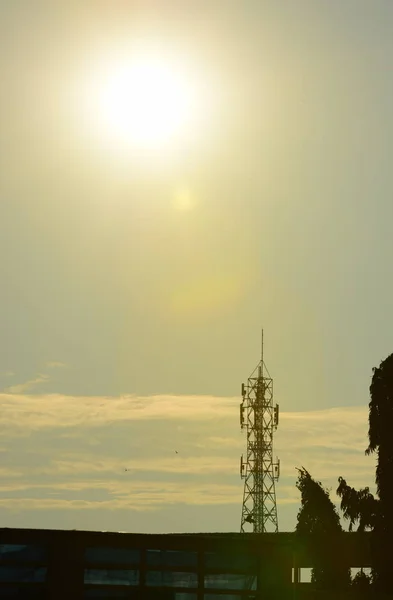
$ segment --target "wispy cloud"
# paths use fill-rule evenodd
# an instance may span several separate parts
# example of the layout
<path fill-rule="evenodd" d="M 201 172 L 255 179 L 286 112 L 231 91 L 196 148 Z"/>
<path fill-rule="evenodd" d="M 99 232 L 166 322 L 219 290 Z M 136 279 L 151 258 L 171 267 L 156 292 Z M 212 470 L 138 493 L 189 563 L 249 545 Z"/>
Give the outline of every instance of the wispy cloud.
<path fill-rule="evenodd" d="M 23 383 L 13 385 L 5 388 L 4 392 L 10 394 L 22 394 L 32 390 L 44 383 L 47 383 L 50 379 L 49 375 L 43 374 L 39 374 L 34 378 L 29 380 Z"/>
<path fill-rule="evenodd" d="M 91 397 L 65 396 L 56 394 L 42 395 L 26 395 L 22 392 L 49 380 L 48 375 L 40 375 L 35 379 L 7 389 L 0 397 L 0 404 L 4 409 L 4 414 L 0 416 L 0 423 L 23 425 L 28 414 L 28 428 L 60 427 L 64 428 L 84 424 L 87 419 L 90 426 L 109 425 L 109 423 L 151 419 L 177 420 L 177 421 L 198 419 L 203 421 L 228 417 L 233 411 L 234 403 L 238 403 L 237 399 L 220 398 L 205 396 L 201 397 L 160 395 L 148 397 L 127 396 L 115 397 Z"/>
<path fill-rule="evenodd" d="M 239 475 L 239 457 L 246 448 L 246 440 L 238 425 L 238 398 L 157 395 L 153 396 L 87 397 L 56 395 L 29 395 L 20 393 L 0 393 L 0 432 L 3 442 L 2 464 L 3 468 L 0 490 L 0 509 L 27 511 L 51 507 L 53 511 L 98 509 L 111 510 L 161 511 L 167 506 L 224 507 L 240 510 L 243 488 Z M 295 484 L 297 474 L 295 468 L 303 465 L 327 486 L 336 489 L 338 475 L 344 475 L 352 485 L 372 485 L 375 460 L 364 455 L 367 439 L 367 407 L 353 407 L 296 413 L 281 413 L 279 429 L 275 436 L 275 453 L 281 458 L 281 477 L 277 487 L 278 504 L 283 513 L 293 505 L 292 514 L 299 499 Z"/>
<path fill-rule="evenodd" d="M 49 361 L 45 364 L 45 368 L 50 369 L 59 369 L 66 368 L 67 366 L 66 364 L 60 361 Z"/>
<path fill-rule="evenodd" d="M 180 486 L 173 482 L 147 482 L 143 480 L 129 480 L 128 482 L 92 480 L 88 482 L 82 481 L 52 485 L 44 485 L 8 484 L 3 489 L 3 494 L 12 492 L 13 496 L 8 498 L 0 498 L 0 503 L 11 506 L 14 501 L 23 501 L 26 507 L 38 495 L 46 500 L 46 505 L 57 500 L 48 496 L 52 492 L 56 492 L 71 504 L 77 500 L 85 502 L 85 508 L 102 508 L 103 504 L 109 509 L 124 508 L 134 508 L 141 510 L 157 508 L 167 505 L 183 504 L 204 506 L 217 504 L 221 505 L 237 503 L 239 498 L 238 487 L 234 485 L 213 483 L 205 484 L 191 484 L 186 487 Z"/>
<path fill-rule="evenodd" d="M 3 390 L 3 394 L 26 394 L 35 390 L 43 384 L 47 383 L 51 380 L 51 376 L 45 372 L 43 373 L 39 373 L 34 377 L 26 381 L 8 386 Z M 59 361 L 48 361 L 44 366 L 45 370 L 52 370 L 66 368 L 66 364 Z M 15 377 L 16 374 L 12 371 L 10 371 L 0 374 L 0 377 L 5 378 Z"/>

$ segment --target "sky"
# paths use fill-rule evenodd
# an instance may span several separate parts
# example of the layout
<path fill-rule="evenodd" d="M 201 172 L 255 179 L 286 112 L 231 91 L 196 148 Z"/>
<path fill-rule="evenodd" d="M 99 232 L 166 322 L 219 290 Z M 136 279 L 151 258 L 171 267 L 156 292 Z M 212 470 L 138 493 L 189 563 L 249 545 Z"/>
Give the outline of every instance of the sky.
<path fill-rule="evenodd" d="M 6 526 L 80 528 L 133 531 L 238 531 L 243 489 L 238 461 L 246 446 L 237 421 L 240 388 L 259 360 L 261 326 L 265 336 L 265 361 L 274 380 L 274 401 L 280 404 L 281 418 L 274 445 L 282 466 L 277 495 L 280 530 L 293 530 L 299 505 L 295 467 L 304 466 L 334 492 L 340 474 L 352 485 L 373 485 L 374 458 L 363 456 L 367 443 L 367 402 L 372 368 L 393 351 L 393 284 L 388 260 L 393 251 L 392 221 L 393 81 L 393 4 L 388 0 L 307 0 L 111 1 L 7 0 L 0 3 L 0 309 L 0 422 L 1 438 L 0 523 Z M 197 127 L 184 133 L 182 140 L 156 151 L 132 150 L 117 142 L 97 122 L 98 89 L 91 83 L 107 62 L 126 53 L 135 40 L 158 48 L 163 61 L 175 56 L 205 95 Z"/>

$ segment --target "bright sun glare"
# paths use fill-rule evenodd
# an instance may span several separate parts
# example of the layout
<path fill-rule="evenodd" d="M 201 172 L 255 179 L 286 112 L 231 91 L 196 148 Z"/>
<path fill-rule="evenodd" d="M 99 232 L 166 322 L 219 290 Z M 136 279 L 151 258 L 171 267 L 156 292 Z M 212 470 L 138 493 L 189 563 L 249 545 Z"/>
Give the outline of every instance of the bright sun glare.
<path fill-rule="evenodd" d="M 199 100 L 195 82 L 178 66 L 165 62 L 165 58 L 146 56 L 140 56 L 127 63 L 112 64 L 99 75 L 95 93 L 96 117 L 101 128 L 118 143 L 147 148 L 159 148 L 168 146 L 178 139 L 191 134 L 200 111 Z"/>

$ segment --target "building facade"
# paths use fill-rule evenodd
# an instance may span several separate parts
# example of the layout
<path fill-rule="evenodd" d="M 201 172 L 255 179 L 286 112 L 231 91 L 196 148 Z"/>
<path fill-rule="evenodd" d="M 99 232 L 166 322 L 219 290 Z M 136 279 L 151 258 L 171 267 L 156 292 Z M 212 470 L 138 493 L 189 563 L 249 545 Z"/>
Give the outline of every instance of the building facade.
<path fill-rule="evenodd" d="M 310 584 L 302 583 L 299 574 L 303 568 L 312 567 L 316 546 L 309 540 L 300 540 L 293 533 L 261 534 L 160 534 L 155 535 L 101 532 L 7 529 L 1 529 L 0 534 L 0 598 L 23 598 L 31 600 L 77 600 L 126 598 L 130 599 L 195 600 L 243 600 L 285 598 L 327 598 L 326 594 L 311 589 Z M 366 567 L 370 565 L 369 534 L 346 533 L 341 535 L 337 545 L 337 553 L 345 565 L 352 567 Z"/>

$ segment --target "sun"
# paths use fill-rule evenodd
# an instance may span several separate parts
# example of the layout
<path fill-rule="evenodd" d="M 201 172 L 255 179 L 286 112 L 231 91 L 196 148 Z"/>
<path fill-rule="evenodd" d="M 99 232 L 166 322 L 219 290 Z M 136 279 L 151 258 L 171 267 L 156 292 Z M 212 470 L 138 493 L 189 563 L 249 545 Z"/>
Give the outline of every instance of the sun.
<path fill-rule="evenodd" d="M 153 148 L 160 148 L 169 146 L 175 142 L 190 135 L 195 127 L 200 110 L 197 86 L 187 71 L 177 64 L 159 56 L 141 55 L 127 61 L 118 62 L 107 66 L 100 74 L 99 80 L 95 88 L 95 117 L 101 128 L 105 129 L 107 136 L 118 143 L 136 147 Z"/>

